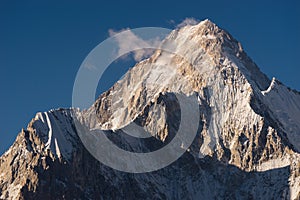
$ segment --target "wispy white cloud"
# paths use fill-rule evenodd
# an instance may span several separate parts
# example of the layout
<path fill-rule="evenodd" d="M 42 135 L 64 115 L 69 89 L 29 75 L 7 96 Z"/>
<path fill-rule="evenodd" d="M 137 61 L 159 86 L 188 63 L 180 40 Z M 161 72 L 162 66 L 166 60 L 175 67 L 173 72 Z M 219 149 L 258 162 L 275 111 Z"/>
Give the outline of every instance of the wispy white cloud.
<path fill-rule="evenodd" d="M 84 64 L 84 68 L 88 69 L 92 71 L 96 71 L 97 69 L 98 68 L 94 65 L 88 62 L 85 62 Z"/>
<path fill-rule="evenodd" d="M 180 28 L 188 25 L 195 25 L 199 23 L 199 21 L 194 18 L 185 18 L 182 22 L 177 25 L 176 28 Z"/>
<path fill-rule="evenodd" d="M 115 31 L 111 29 L 108 31 L 110 36 L 112 36 L 118 33 L 123 32 L 122 37 L 116 37 L 116 41 L 118 45 L 119 49 L 118 51 L 118 55 L 123 55 L 122 58 L 127 58 L 128 54 L 125 54 L 126 52 L 131 51 L 134 49 L 139 49 L 133 52 L 133 56 L 135 61 L 140 61 L 152 55 L 154 51 L 154 49 L 150 49 L 144 48 L 145 49 L 140 49 L 141 48 L 149 46 L 157 46 L 161 43 L 161 39 L 157 38 L 155 38 L 151 40 L 144 40 L 136 35 L 128 28 L 127 29 L 123 29 L 120 31 Z"/>

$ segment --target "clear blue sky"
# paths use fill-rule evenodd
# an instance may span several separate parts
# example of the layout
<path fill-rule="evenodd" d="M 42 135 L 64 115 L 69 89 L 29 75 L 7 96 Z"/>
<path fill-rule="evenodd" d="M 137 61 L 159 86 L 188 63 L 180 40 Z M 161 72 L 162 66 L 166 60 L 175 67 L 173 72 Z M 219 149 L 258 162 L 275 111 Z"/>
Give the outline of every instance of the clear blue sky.
<path fill-rule="evenodd" d="M 82 61 L 95 46 L 108 37 L 108 29 L 133 28 L 151 26 L 170 28 L 175 26 L 171 21 L 178 23 L 187 17 L 191 17 L 201 20 L 208 18 L 231 33 L 234 37 L 240 41 L 249 55 L 270 78 L 274 76 L 292 88 L 300 90 L 299 67 L 300 49 L 300 24 L 299 20 L 300 6 L 299 1 L 203 1 L 199 0 L 191 1 L 113 1 L 66 1 L 25 1 L 3 0 L 0 4 L 0 77 L 1 106 L 0 125 L 0 154 L 9 147 L 22 127 L 26 127 L 37 111 L 46 111 L 52 108 L 65 107 L 70 107 L 73 83 L 77 71 Z M 114 69 L 107 73 L 114 80 Z"/>

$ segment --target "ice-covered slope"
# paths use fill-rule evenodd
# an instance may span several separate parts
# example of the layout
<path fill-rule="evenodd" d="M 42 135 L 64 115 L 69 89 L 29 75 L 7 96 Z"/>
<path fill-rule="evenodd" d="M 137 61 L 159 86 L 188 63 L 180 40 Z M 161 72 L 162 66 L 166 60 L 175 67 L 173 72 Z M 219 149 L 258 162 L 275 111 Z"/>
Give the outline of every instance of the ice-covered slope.
<path fill-rule="evenodd" d="M 59 158 L 71 159 L 73 148 L 76 148 L 78 138 L 76 134 L 76 129 L 73 123 L 73 115 L 72 110 L 58 109 L 60 110 L 52 110 L 48 112 L 37 113 L 35 117 L 31 123 L 29 129 L 33 129 L 39 138 L 41 138 L 43 143 L 45 144 L 45 150 L 49 150 L 56 156 Z"/>
<path fill-rule="evenodd" d="M 295 149 L 299 152 L 300 150 L 300 111 L 300 93 L 292 90 L 288 88 L 274 78 L 273 78 L 271 83 L 269 87 L 266 91 L 262 91 L 263 97 L 264 102 L 269 108 L 274 116 L 281 124 L 287 134 L 288 139 L 293 145 Z"/>
<path fill-rule="evenodd" d="M 0 159 L 0 178 L 1 198 L 36 198 L 47 197 L 72 199 L 76 198 L 87 199 L 133 199 L 215 199 L 299 199 L 300 192 L 299 133 L 300 94 L 289 89 L 275 80 L 269 80 L 246 54 L 239 43 L 231 35 L 208 20 L 193 26 L 189 25 L 174 31 L 164 40 L 163 45 L 167 46 L 172 44 L 173 53 L 158 50 L 150 58 L 138 63 L 119 81 L 109 90 L 100 96 L 91 108 L 85 111 L 80 111 L 73 109 L 61 109 L 37 114 L 26 130 L 22 131 L 14 144 Z M 79 121 L 90 129 L 101 128 L 114 143 L 129 151 L 147 152 L 159 148 L 172 140 L 179 126 L 181 106 L 177 98 L 178 93 L 188 98 L 196 97 L 200 113 L 195 123 L 195 118 L 186 120 L 197 124 L 198 130 L 194 141 L 185 154 L 178 160 L 166 168 L 151 173 L 131 174 L 114 170 L 98 162 L 86 151 L 78 137 L 74 120 Z M 135 140 L 129 135 L 139 135 L 131 130 L 142 130 L 155 137 L 150 140 Z M 190 134 L 192 128 L 186 127 L 185 134 Z M 132 125 L 136 125 L 140 129 L 132 129 Z"/>

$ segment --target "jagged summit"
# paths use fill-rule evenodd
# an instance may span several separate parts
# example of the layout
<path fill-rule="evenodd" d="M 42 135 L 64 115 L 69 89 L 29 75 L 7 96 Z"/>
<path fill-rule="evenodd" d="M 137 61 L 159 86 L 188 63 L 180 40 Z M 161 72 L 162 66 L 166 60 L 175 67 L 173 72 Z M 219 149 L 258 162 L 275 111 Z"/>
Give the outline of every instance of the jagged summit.
<path fill-rule="evenodd" d="M 177 40 L 181 41 L 186 45 L 182 45 L 183 48 L 190 48 L 194 51 L 197 49 L 201 49 L 205 51 L 206 55 L 210 57 L 216 66 L 224 66 L 223 62 L 229 57 L 230 57 L 231 62 L 235 62 L 237 67 L 240 67 L 240 69 L 244 74 L 249 76 L 250 81 L 253 80 L 258 86 L 260 90 L 266 90 L 270 83 L 270 81 L 267 76 L 260 71 L 258 67 L 245 52 L 242 46 L 231 34 L 224 30 L 220 28 L 210 20 L 206 19 L 207 20 L 202 21 L 195 25 L 182 27 L 182 28 L 171 33 L 171 39 L 178 38 Z M 240 61 L 243 66 L 242 68 L 239 64 Z M 245 71 L 243 67 L 246 69 Z"/>
<path fill-rule="evenodd" d="M 188 28 L 193 27 L 197 30 L 197 34 L 200 35 L 208 35 L 208 34 L 217 36 L 217 32 L 218 33 L 222 32 L 222 28 L 221 30 L 215 23 L 208 19 L 204 19 L 206 20 L 201 21 L 196 24 L 184 26 L 179 28 L 180 29 L 190 29 Z M 223 33 L 225 33 L 224 31 Z"/>
<path fill-rule="evenodd" d="M 172 53 L 158 50 L 149 58 L 138 63 L 120 80 L 111 88 L 100 96 L 88 110 L 81 111 L 77 109 L 60 109 L 39 113 L 19 135 L 13 145 L 0 159 L 0 199 L 76 199 L 154 199 L 300 199 L 300 156 L 299 152 L 300 112 L 300 94 L 292 91 L 275 79 L 269 80 L 246 54 L 238 41 L 209 20 L 205 20 L 195 25 L 188 25 L 173 31 L 165 39 L 163 45 L 174 44 Z M 181 105 L 177 97 L 178 94 L 187 99 L 194 97 L 199 114 L 196 119 L 189 115 L 185 121 L 192 123 L 185 126 L 184 135 L 193 132 L 192 125 L 197 124 L 196 137 L 183 156 L 168 167 L 149 173 L 133 174 L 117 171 L 99 162 L 86 150 L 78 136 L 80 132 L 74 122 L 81 124 L 85 134 L 91 134 L 92 130 L 101 128 L 113 143 L 119 147 L 134 152 L 150 152 L 169 143 L 174 138 L 181 122 L 182 105 L 189 114 L 195 113 L 189 102 Z M 136 140 L 129 136 L 131 124 L 152 135 L 151 140 Z M 117 160 L 124 159 L 119 157 L 111 157 Z M 106 156 L 115 156 L 108 152 Z"/>
<path fill-rule="evenodd" d="M 198 27 L 202 26 L 203 28 L 207 27 L 206 28 L 211 30 L 217 28 L 219 29 L 219 27 L 213 22 L 209 19 L 208 18 L 201 21 L 196 21 L 192 23 L 188 24 L 184 25 L 186 26 L 181 26 L 176 29 L 187 28 L 193 26 L 198 26 Z"/>
<path fill-rule="evenodd" d="M 188 25 L 180 28 L 176 30 L 173 30 L 178 32 L 178 34 L 182 34 L 188 36 L 188 38 L 194 40 L 192 39 L 199 40 L 196 42 L 201 43 L 206 43 L 211 40 L 216 40 L 214 47 L 208 48 L 209 45 L 205 46 L 205 45 L 201 46 L 207 48 L 207 50 L 216 51 L 222 51 L 221 47 L 225 48 L 223 47 L 231 48 L 231 50 L 238 52 L 238 51 L 242 52 L 244 50 L 243 49 L 240 43 L 236 40 L 226 31 L 217 26 L 217 25 L 208 19 L 202 21 L 197 24 L 193 25 Z M 226 49 L 227 51 L 230 49 Z"/>

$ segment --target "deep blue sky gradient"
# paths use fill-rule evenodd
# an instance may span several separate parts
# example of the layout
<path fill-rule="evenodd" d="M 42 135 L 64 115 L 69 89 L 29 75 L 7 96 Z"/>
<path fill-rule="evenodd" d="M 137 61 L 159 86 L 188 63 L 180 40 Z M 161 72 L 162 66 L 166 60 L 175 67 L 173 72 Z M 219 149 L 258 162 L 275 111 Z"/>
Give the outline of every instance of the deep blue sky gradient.
<path fill-rule="evenodd" d="M 172 28 L 187 17 L 191 17 L 201 20 L 208 18 L 221 27 L 229 31 L 234 37 L 240 41 L 249 55 L 270 78 L 274 76 L 293 89 L 300 90 L 299 72 L 300 44 L 300 24 L 299 20 L 300 6 L 299 1 L 239 1 L 235 0 L 229 1 L 161 1 L 60 1 L 25 1 L 3 0 L 0 4 L 0 90 L 1 94 L 0 135 L 0 155 L 9 147 L 22 127 L 26 127 L 37 111 L 46 111 L 52 108 L 65 107 L 71 107 L 72 88 L 76 73 L 82 61 L 95 46 L 108 37 L 108 29 L 119 30 L 123 28 L 134 28 L 150 26 Z M 116 75 L 113 69 L 106 73 L 114 80 Z"/>

